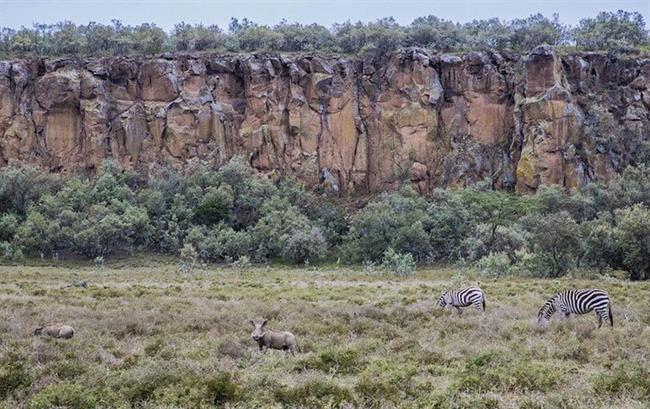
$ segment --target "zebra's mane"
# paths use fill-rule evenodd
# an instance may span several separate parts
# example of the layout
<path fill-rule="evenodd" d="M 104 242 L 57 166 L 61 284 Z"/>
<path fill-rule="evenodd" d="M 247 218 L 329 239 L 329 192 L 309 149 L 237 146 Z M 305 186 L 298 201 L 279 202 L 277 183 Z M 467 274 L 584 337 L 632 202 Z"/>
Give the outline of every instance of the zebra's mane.
<path fill-rule="evenodd" d="M 555 294 L 555 295 L 548 299 L 541 308 L 538 313 L 538 317 L 546 314 L 549 310 L 553 309 L 553 313 L 555 310 L 555 305 L 554 305 L 556 301 L 559 296 L 559 294 Z"/>

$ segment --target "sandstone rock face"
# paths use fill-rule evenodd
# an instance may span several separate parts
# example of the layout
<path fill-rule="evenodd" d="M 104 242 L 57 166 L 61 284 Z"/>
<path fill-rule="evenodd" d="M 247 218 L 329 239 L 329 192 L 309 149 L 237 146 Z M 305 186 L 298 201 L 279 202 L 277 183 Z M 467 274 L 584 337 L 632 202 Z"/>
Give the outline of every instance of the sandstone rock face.
<path fill-rule="evenodd" d="M 181 168 L 199 162 L 218 168 L 236 154 L 245 157 L 254 169 L 270 177 L 294 175 L 310 186 L 325 185 L 328 191 L 341 195 L 390 189 L 408 182 L 424 195 L 437 187 L 463 186 L 489 177 L 497 188 L 533 193 L 541 185 L 558 184 L 572 189 L 594 180 L 607 180 L 650 151 L 650 60 L 590 53 L 559 57 L 552 48 L 541 46 L 524 56 L 472 52 L 462 56 L 432 55 L 421 49 L 405 49 L 389 55 L 354 59 L 321 56 L 243 55 L 161 56 L 157 58 L 55 59 L 0 61 L 0 167 L 18 161 L 36 164 L 56 172 L 94 173 L 108 157 L 126 167 L 147 173 L 159 167 Z"/>

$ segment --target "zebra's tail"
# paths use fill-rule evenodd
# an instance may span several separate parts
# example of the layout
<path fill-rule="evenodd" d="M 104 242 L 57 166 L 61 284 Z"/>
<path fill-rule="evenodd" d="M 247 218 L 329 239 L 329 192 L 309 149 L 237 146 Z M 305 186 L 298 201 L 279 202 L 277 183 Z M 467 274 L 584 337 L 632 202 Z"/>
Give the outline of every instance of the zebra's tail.
<path fill-rule="evenodd" d="M 611 328 L 612 327 L 614 326 L 613 319 L 613 317 L 611 307 L 611 300 L 610 303 L 608 305 L 608 315 Z"/>
<path fill-rule="evenodd" d="M 482 308 L 485 313 L 486 307 L 485 296 L 483 293 L 482 300 Z"/>

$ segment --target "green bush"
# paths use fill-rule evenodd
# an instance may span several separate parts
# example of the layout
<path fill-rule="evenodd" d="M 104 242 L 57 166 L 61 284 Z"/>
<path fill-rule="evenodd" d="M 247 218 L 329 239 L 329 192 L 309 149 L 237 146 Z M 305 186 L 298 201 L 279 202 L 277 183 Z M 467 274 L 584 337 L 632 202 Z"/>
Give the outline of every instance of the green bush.
<path fill-rule="evenodd" d="M 492 253 L 482 258 L 476 263 L 476 267 L 480 275 L 487 277 L 503 277 L 509 275 L 511 271 L 511 262 L 509 257 L 504 253 Z"/>
<path fill-rule="evenodd" d="M 621 209 L 616 212 L 616 216 L 618 224 L 615 234 L 616 242 L 617 246 L 623 255 L 623 265 L 627 268 L 630 273 L 630 279 L 635 280 L 644 280 L 650 278 L 650 210 L 642 204 L 638 204 L 632 207 Z"/>
<path fill-rule="evenodd" d="M 321 231 L 318 227 L 295 228 L 281 237 L 281 241 L 283 245 L 280 255 L 285 259 L 296 263 L 321 260 L 326 256 L 327 248 L 327 243 L 325 238 Z"/>
<path fill-rule="evenodd" d="M 454 386 L 457 390 L 466 392 L 487 391 L 497 391 L 501 392 L 516 391 L 538 391 L 543 392 L 552 390 L 554 386 L 561 382 L 562 378 L 561 374 L 541 363 L 526 361 L 517 361 L 511 362 L 491 352 L 487 352 L 468 359 L 463 370 L 456 375 L 457 379 Z"/>
<path fill-rule="evenodd" d="M 220 225 L 209 229 L 195 227 L 190 230 L 186 238 L 186 242 L 191 243 L 198 251 L 200 256 L 203 260 L 216 261 L 230 260 L 251 254 L 254 247 L 252 237 L 248 231 L 237 231 L 230 227 L 224 225 Z"/>
<path fill-rule="evenodd" d="M 422 198 L 410 195 L 407 191 L 408 196 L 396 193 L 382 195 L 379 201 L 370 203 L 364 208 L 352 216 L 350 223 L 350 230 L 345 240 L 344 249 L 347 258 L 357 262 L 368 259 L 374 261 L 380 261 L 388 248 L 393 248 L 396 252 L 409 253 L 418 260 L 423 261 L 428 258 L 433 250 L 429 226 L 434 225 L 429 219 L 433 212 L 427 211 L 427 202 Z"/>
<path fill-rule="evenodd" d="M 193 245 L 186 243 L 183 247 L 180 252 L 180 261 L 179 259 L 180 267 L 180 271 L 185 274 L 192 273 L 197 262 L 198 258 L 198 254 Z"/>
<path fill-rule="evenodd" d="M 226 220 L 231 216 L 234 203 L 234 195 L 230 186 L 226 185 L 218 188 L 211 187 L 201 199 L 198 205 L 194 210 L 193 220 L 199 224 L 211 225 Z"/>
<path fill-rule="evenodd" d="M 414 274 L 416 264 L 413 257 L 410 253 L 403 254 L 395 252 L 392 248 L 388 248 L 384 253 L 382 261 L 382 267 L 387 270 L 398 276 L 406 276 Z"/>
<path fill-rule="evenodd" d="M 404 401 L 408 398 L 417 395 L 413 379 L 417 372 L 416 370 L 402 364 L 398 364 L 388 361 L 376 361 L 369 364 L 360 375 L 354 389 L 359 396 L 359 400 L 363 402 L 363 407 L 378 408 L 385 407 L 386 403 L 390 403 L 397 404 Z"/>
<path fill-rule="evenodd" d="M 359 350 L 352 348 L 328 348 L 300 363 L 300 367 L 304 367 L 308 369 L 315 369 L 327 373 L 335 373 L 348 374 L 355 373 L 361 370 L 363 365 L 363 360 Z"/>
<path fill-rule="evenodd" d="M 16 215 L 12 213 L 0 214 L 0 241 L 7 241 L 9 242 L 13 240 L 17 230 L 19 223 L 19 221 Z"/>
<path fill-rule="evenodd" d="M 282 388 L 275 391 L 276 399 L 283 404 L 290 407 L 318 408 L 329 407 L 336 408 L 343 407 L 347 404 L 353 404 L 354 402 L 352 395 L 348 389 L 344 388 L 329 380 L 310 380 L 296 387 Z"/>
<path fill-rule="evenodd" d="M 212 404 L 217 405 L 221 405 L 227 402 L 235 400 L 240 393 L 237 385 L 232 382 L 231 375 L 225 371 L 209 378 L 206 383 L 206 392 Z"/>
<path fill-rule="evenodd" d="M 24 257 L 22 246 L 9 243 L 4 241 L 0 243 L 0 260 L 9 261 L 23 261 Z"/>
<path fill-rule="evenodd" d="M 571 267 L 575 265 L 575 258 L 579 249 L 578 225 L 568 212 L 560 211 L 562 212 L 545 215 L 533 215 L 523 218 L 524 229 L 529 233 L 529 239 L 531 242 L 533 251 L 544 261 L 538 265 L 546 268 L 539 271 L 539 275 L 551 277 L 558 277 L 567 273 Z"/>
<path fill-rule="evenodd" d="M 300 182 L 290 177 L 275 182 L 256 176 L 248 163 L 240 157 L 235 157 L 218 169 L 192 165 L 182 172 L 159 170 L 144 182 L 137 174 L 121 169 L 113 162 L 105 162 L 96 178 L 55 177 L 33 168 L 3 168 L 0 174 L 5 177 L 0 186 L 0 258 L 10 262 L 36 256 L 57 258 L 76 256 L 105 261 L 111 256 L 146 251 L 178 255 L 185 245 L 193 246 L 199 261 L 231 263 L 235 260 L 278 260 L 295 263 L 320 261 L 329 258 L 378 264 L 399 275 L 411 274 L 416 263 L 427 264 L 441 262 L 476 266 L 482 275 L 497 276 L 508 274 L 550 277 L 560 277 L 575 268 L 599 272 L 624 269 L 632 280 L 647 279 L 650 268 L 649 236 L 650 168 L 642 165 L 628 168 L 608 183 L 592 183 L 573 193 L 554 186 L 541 187 L 535 196 L 521 196 L 492 190 L 492 183 L 484 181 L 462 189 L 438 189 L 429 197 L 419 197 L 412 188 L 404 187 L 399 192 L 383 193 L 358 210 L 344 211 L 343 203 L 308 192 Z M 28 176 L 34 180 L 31 187 L 20 186 Z"/>
<path fill-rule="evenodd" d="M 581 20 L 578 27 L 574 31 L 574 37 L 577 45 L 589 50 L 617 49 L 622 48 L 636 47 L 648 43 L 648 35 L 645 26 L 645 22 L 642 15 L 637 12 L 627 12 L 619 9 L 617 12 L 601 12 L 594 18 L 586 18 Z"/>
<path fill-rule="evenodd" d="M 81 385 L 65 381 L 55 384 L 49 385 L 34 396 L 31 400 L 29 405 L 30 409 L 49 409 L 54 407 L 72 409 L 89 409 L 107 407 L 106 402 L 102 399 L 98 393 Z"/>
<path fill-rule="evenodd" d="M 32 376 L 28 366 L 23 357 L 10 353 L 5 356 L 0 363 L 0 399 L 4 399 L 8 397 L 16 390 L 23 388 L 27 388 L 32 382 Z"/>
<path fill-rule="evenodd" d="M 617 366 L 611 371 L 597 375 L 593 381 L 593 388 L 596 393 L 604 393 L 635 397 L 639 399 L 646 399 L 650 398 L 650 371 L 641 364 L 634 363 L 632 364 L 621 364 Z"/>

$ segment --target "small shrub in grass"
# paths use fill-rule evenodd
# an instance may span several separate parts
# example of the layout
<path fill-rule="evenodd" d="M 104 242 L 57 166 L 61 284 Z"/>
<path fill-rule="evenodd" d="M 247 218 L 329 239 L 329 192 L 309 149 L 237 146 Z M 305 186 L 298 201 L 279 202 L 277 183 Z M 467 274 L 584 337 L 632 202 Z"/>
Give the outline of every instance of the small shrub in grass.
<path fill-rule="evenodd" d="M 143 402 L 148 400 L 159 390 L 169 385 L 180 381 L 180 375 L 175 371 L 168 367 L 157 364 L 152 364 L 144 366 L 136 367 L 124 373 L 122 377 L 115 380 L 116 384 L 114 388 L 133 405 L 138 405 Z"/>
<path fill-rule="evenodd" d="M 519 409 L 543 409 L 544 405 L 533 400 L 529 399 L 526 399 L 520 404 Z"/>
<path fill-rule="evenodd" d="M 549 391 L 563 379 L 560 373 L 540 363 L 527 361 L 503 362 L 503 359 L 490 352 L 481 354 L 468 360 L 464 370 L 457 375 L 456 389 L 460 391 L 472 392 L 496 390 L 494 391 Z"/>
<path fill-rule="evenodd" d="M 93 259 L 93 264 L 94 264 L 96 268 L 103 268 L 105 260 L 103 256 L 98 256 Z"/>
<path fill-rule="evenodd" d="M 416 265 L 415 261 L 410 253 L 406 253 L 404 254 L 395 252 L 392 248 L 388 248 L 384 253 L 382 263 L 382 267 L 398 276 L 408 276 L 414 274 Z"/>
<path fill-rule="evenodd" d="M 32 377 L 28 367 L 23 357 L 11 353 L 3 358 L 3 361 L 0 366 L 0 399 L 3 399 L 7 397 L 17 389 L 28 387 L 32 381 Z"/>
<path fill-rule="evenodd" d="M 221 405 L 227 402 L 235 400 L 239 393 L 238 387 L 232 380 L 231 374 L 226 372 L 222 372 L 210 378 L 206 383 L 206 393 L 211 403 L 215 405 Z"/>
<path fill-rule="evenodd" d="M 382 274 L 381 273 L 380 269 L 379 271 L 376 265 L 372 260 L 367 259 L 365 260 L 364 260 L 362 264 L 363 266 L 363 270 L 366 275 L 374 276 Z"/>
<path fill-rule="evenodd" d="M 241 256 L 237 259 L 237 260 L 232 263 L 232 267 L 239 270 L 244 270 L 249 269 L 252 265 L 251 261 L 249 257 L 245 255 Z"/>
<path fill-rule="evenodd" d="M 610 372 L 598 374 L 593 382 L 593 389 L 599 393 L 606 392 L 612 394 L 631 396 L 639 398 L 650 398 L 650 370 L 640 364 L 620 365 Z"/>
<path fill-rule="evenodd" d="M 234 359 L 238 359 L 242 357 L 246 354 L 246 349 L 241 343 L 238 339 L 233 337 L 221 341 L 218 346 L 217 350 L 221 355 L 230 357 Z"/>
<path fill-rule="evenodd" d="M 288 388 L 278 388 L 275 392 L 275 397 L 279 402 L 288 407 L 313 408 L 341 408 L 354 403 L 352 395 L 348 389 L 340 386 L 333 382 L 328 380 L 312 379 L 299 386 Z"/>
<path fill-rule="evenodd" d="M 470 396 L 462 395 L 455 393 L 447 393 L 441 394 L 434 393 L 418 400 L 418 408 L 437 409 L 499 409 L 499 401 L 491 397 L 474 398 Z"/>
<path fill-rule="evenodd" d="M 109 407 L 108 402 L 105 402 L 96 391 L 87 388 L 81 385 L 66 381 L 59 383 L 50 385 L 39 392 L 31 399 L 29 409 L 48 409 L 55 408 L 78 409 L 87 409 Z"/>
<path fill-rule="evenodd" d="M 52 373 L 56 374 L 59 379 L 67 379 L 72 380 L 76 378 L 87 371 L 86 367 L 78 361 L 74 359 L 67 359 L 65 360 L 57 361 L 50 367 L 48 371 Z"/>
<path fill-rule="evenodd" d="M 316 369 L 327 373 L 334 372 L 344 374 L 350 374 L 359 371 L 363 365 L 360 352 L 356 349 L 346 348 L 329 348 L 319 353 L 315 356 L 309 358 L 301 364 L 308 369 Z"/>
<path fill-rule="evenodd" d="M 180 269 L 181 273 L 186 274 L 190 274 L 193 270 L 198 258 L 198 254 L 196 250 L 192 244 L 186 243 L 183 247 L 180 252 Z"/>
<path fill-rule="evenodd" d="M 382 361 L 374 361 L 360 374 L 359 379 L 355 387 L 355 391 L 363 402 L 363 407 L 376 408 L 385 407 L 386 402 L 398 403 L 415 394 L 415 387 L 412 380 L 417 371 L 403 364 L 396 364 L 392 362 Z"/>

